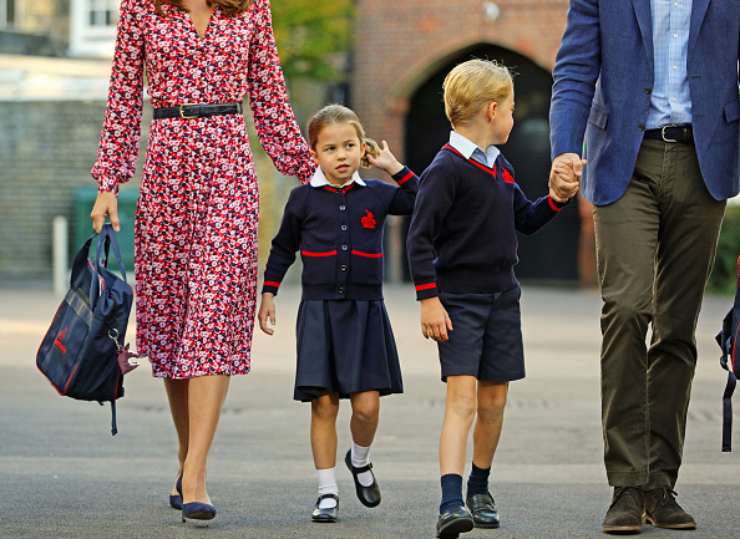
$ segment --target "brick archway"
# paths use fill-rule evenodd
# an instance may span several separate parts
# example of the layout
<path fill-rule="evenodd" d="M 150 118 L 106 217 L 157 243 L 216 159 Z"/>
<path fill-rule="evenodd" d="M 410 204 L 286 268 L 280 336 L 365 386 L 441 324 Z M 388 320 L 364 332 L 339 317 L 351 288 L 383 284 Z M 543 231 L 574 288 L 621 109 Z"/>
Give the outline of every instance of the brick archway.
<path fill-rule="evenodd" d="M 547 71 L 551 71 L 566 21 L 569 0 L 437 0 L 358 0 L 352 78 L 352 105 L 361 117 L 370 136 L 387 140 L 399 157 L 405 158 L 405 126 L 410 104 L 409 99 L 422 83 L 451 59 L 480 44 L 492 44 L 518 53 Z M 390 220 L 387 245 L 390 279 L 400 281 L 403 271 L 402 224 L 400 220 Z M 581 252 L 582 266 L 588 279 L 592 271 L 589 238 L 583 238 Z M 582 215 L 583 231 L 587 232 L 591 217 L 585 207 Z"/>
<path fill-rule="evenodd" d="M 371 136 L 387 140 L 403 156 L 403 125 L 408 106 L 408 98 L 423 80 L 451 58 L 480 43 L 490 43 L 519 53 L 548 71 L 552 69 L 565 22 L 569 0 L 456 0 L 452 3 L 448 0 L 359 0 L 357 9 L 352 84 L 353 105 L 363 120 Z M 492 5 L 498 12 L 498 18 L 491 17 Z"/>

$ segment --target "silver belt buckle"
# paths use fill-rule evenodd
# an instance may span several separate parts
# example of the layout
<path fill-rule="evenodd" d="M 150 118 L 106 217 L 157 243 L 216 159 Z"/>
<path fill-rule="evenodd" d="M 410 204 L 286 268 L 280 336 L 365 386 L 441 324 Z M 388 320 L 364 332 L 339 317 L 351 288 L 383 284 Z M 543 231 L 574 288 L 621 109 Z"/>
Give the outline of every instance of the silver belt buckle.
<path fill-rule="evenodd" d="M 676 139 L 671 139 L 667 138 L 665 133 L 666 129 L 674 127 L 679 127 L 678 125 L 674 124 L 670 124 L 663 126 L 661 129 L 661 137 L 664 142 L 669 143 L 676 143 L 680 142 Z"/>

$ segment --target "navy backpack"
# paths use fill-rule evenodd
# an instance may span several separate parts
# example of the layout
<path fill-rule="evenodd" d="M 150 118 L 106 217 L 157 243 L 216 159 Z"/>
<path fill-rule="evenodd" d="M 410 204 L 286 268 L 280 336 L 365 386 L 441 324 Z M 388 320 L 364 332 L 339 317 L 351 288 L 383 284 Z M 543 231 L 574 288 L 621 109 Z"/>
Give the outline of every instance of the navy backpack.
<path fill-rule="evenodd" d="M 126 276 L 115 234 L 110 224 L 106 224 L 100 234 L 91 236 L 76 255 L 72 267 L 70 288 L 58 309 L 37 353 L 37 367 L 49 380 L 60 395 L 82 400 L 111 403 L 112 421 L 112 435 L 117 434 L 115 401 L 124 396 L 123 375 L 137 366 L 129 360 L 136 355 L 128 352 L 128 346 L 124 346 L 127 327 L 133 300 L 133 291 L 126 281 Z M 111 248 L 117 260 L 122 278 L 107 268 Z M 91 245 L 96 239 L 96 256 L 94 262 L 88 258 Z"/>
<path fill-rule="evenodd" d="M 740 374 L 740 366 L 737 355 L 737 344 L 740 339 L 740 257 L 738 257 L 736 276 L 737 288 L 733 307 L 728 313 L 723 322 L 722 331 L 717 335 L 716 339 L 722 351 L 720 362 L 722 368 L 728 371 L 728 378 L 723 397 L 723 415 L 722 452 L 731 452 L 732 421 L 733 417 L 732 403 L 731 399 L 736 386 L 737 378 Z"/>

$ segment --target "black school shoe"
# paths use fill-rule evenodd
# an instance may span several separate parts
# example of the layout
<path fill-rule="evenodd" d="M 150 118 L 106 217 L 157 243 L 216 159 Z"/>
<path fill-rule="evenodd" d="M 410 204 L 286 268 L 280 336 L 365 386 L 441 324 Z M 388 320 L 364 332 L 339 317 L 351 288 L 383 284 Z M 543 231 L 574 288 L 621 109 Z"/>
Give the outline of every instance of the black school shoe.
<path fill-rule="evenodd" d="M 312 514 L 312 521 L 319 523 L 333 523 L 337 522 L 338 516 L 339 499 L 337 495 L 333 494 L 325 494 L 318 497 L 315 508 Z M 336 503 L 335 507 L 331 508 L 320 508 L 321 501 L 328 498 L 334 499 Z"/>
<path fill-rule="evenodd" d="M 469 495 L 466 500 L 466 504 L 472 515 L 474 522 L 475 528 L 494 529 L 501 527 L 499 517 L 494 500 L 490 493 Z"/>
<path fill-rule="evenodd" d="M 465 506 L 458 506 L 439 515 L 436 527 L 438 539 L 457 539 L 460 533 L 465 533 L 474 529 L 474 521 L 472 515 Z"/>
<path fill-rule="evenodd" d="M 372 463 L 360 468 L 356 468 L 352 465 L 351 458 L 351 450 L 348 450 L 345 457 L 345 462 L 353 477 L 355 485 L 357 497 L 363 505 L 370 508 L 378 506 L 381 502 L 381 495 L 379 487 L 372 470 Z M 358 479 L 359 474 L 368 471 L 373 475 L 373 483 L 368 487 L 363 486 Z"/>

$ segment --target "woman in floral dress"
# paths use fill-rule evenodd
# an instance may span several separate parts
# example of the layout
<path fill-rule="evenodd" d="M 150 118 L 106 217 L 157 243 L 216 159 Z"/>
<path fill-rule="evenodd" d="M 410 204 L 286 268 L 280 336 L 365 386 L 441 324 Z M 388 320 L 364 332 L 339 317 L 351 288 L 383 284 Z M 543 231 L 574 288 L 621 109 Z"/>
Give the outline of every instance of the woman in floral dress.
<path fill-rule="evenodd" d="M 137 320 L 137 349 L 151 361 L 154 376 L 163 378 L 179 440 L 180 475 L 182 479 L 181 503 L 211 504 L 206 489 L 206 461 L 231 376 L 249 373 L 257 279 L 257 238 L 259 189 L 240 103 L 248 96 L 259 139 L 280 172 L 307 181 L 316 168 L 291 110 L 273 34 L 269 0 L 122 0 L 108 102 L 99 149 L 92 173 L 99 185 L 98 197 L 91 215 L 94 228 L 99 231 L 106 215 L 118 230 L 117 195 L 119 186 L 134 176 L 142 115 L 144 76 L 155 115 L 151 127 L 135 221 Z M 227 105 L 224 113 L 211 108 L 181 107 L 186 104 Z"/>

